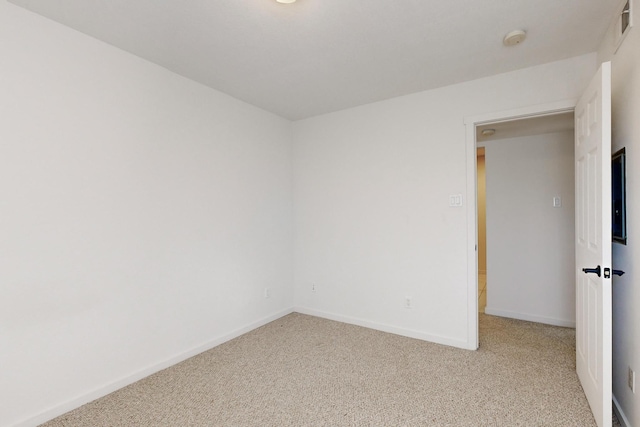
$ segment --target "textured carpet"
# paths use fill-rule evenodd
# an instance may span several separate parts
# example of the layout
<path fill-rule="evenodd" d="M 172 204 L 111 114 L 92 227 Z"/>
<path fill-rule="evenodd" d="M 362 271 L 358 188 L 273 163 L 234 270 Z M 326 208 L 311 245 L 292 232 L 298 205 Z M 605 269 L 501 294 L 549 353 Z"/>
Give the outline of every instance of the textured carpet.
<path fill-rule="evenodd" d="M 509 319 L 480 315 L 481 345 L 479 351 L 466 351 L 309 316 L 294 313 L 271 323 L 48 422 L 45 427 L 70 426 L 574 426 L 587 427 L 596 425 L 575 372 L 575 330 Z"/>

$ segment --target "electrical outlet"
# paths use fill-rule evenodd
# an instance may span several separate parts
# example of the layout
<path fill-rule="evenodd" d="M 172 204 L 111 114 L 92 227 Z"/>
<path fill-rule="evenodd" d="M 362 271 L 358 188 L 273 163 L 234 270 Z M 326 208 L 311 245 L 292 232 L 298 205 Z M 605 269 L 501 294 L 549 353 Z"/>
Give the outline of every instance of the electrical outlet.
<path fill-rule="evenodd" d="M 316 284 L 314 283 L 312 283 L 311 287 L 311 291 L 314 292 L 316 292 Z"/>
<path fill-rule="evenodd" d="M 635 393 L 635 373 L 630 366 L 628 369 L 628 385 L 632 392 L 633 393 Z"/>
<path fill-rule="evenodd" d="M 271 294 L 271 292 L 270 288 L 264 288 L 264 298 L 266 299 L 270 298 Z"/>
<path fill-rule="evenodd" d="M 406 298 L 405 296 L 405 301 L 404 306 L 405 308 L 410 309 L 412 308 L 412 298 L 408 296 Z"/>

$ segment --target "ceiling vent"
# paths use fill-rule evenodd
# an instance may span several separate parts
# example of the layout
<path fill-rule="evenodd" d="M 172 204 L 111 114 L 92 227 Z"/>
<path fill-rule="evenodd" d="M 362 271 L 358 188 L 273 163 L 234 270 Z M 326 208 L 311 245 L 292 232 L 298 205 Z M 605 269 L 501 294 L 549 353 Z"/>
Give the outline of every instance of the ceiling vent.
<path fill-rule="evenodd" d="M 633 26 L 633 18 L 632 14 L 633 10 L 631 1 L 627 0 L 622 4 L 618 14 L 616 15 L 615 30 L 615 41 L 616 45 L 615 50 L 617 50 L 628 33 Z"/>

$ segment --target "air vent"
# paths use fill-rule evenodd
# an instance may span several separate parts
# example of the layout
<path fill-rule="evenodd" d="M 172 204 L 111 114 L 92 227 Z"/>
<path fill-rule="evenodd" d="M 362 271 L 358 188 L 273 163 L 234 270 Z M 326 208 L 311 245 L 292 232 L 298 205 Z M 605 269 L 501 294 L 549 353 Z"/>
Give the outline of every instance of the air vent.
<path fill-rule="evenodd" d="M 615 34 L 616 52 L 626 36 L 633 26 L 633 9 L 631 0 L 625 0 L 622 4 L 616 17 L 615 28 Z"/>

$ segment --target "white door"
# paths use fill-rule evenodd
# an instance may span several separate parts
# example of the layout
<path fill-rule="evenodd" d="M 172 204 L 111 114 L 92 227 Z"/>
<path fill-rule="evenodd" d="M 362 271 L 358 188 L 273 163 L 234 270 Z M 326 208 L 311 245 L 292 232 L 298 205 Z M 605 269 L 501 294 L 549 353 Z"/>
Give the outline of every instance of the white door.
<path fill-rule="evenodd" d="M 611 66 L 608 62 L 603 64 L 582 96 L 575 110 L 576 233 L 576 355 L 577 373 L 597 423 L 601 427 L 612 427 L 612 373 L 611 264 Z"/>

